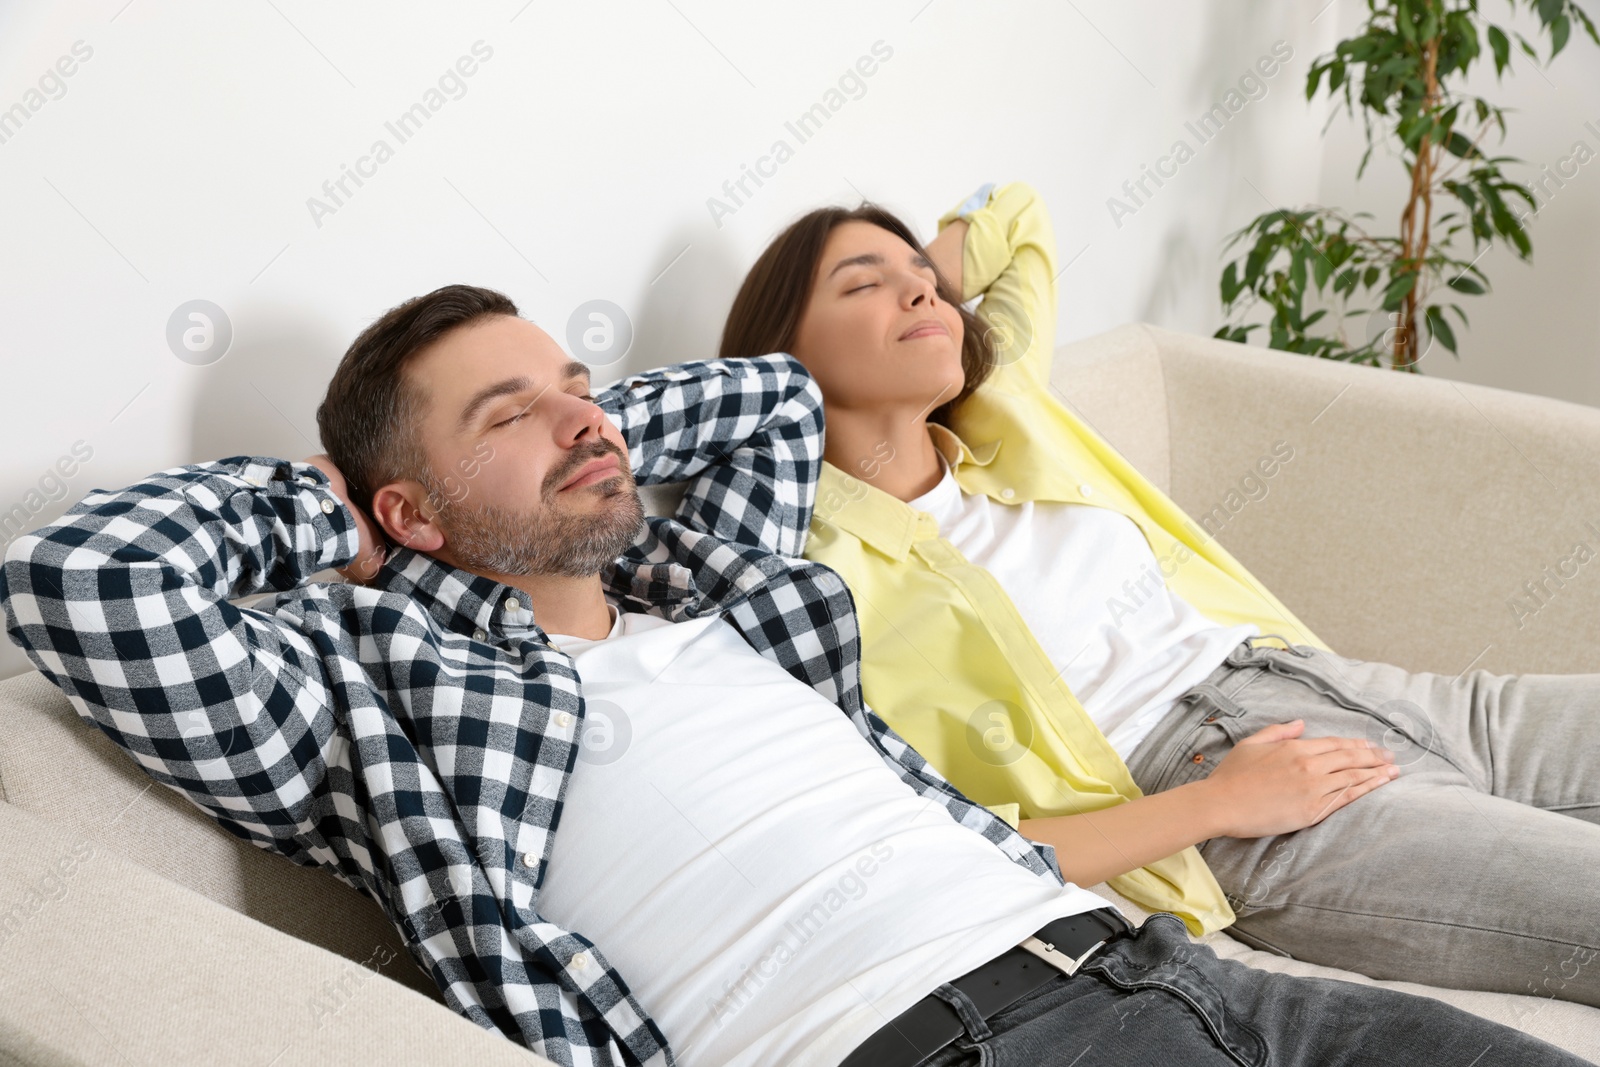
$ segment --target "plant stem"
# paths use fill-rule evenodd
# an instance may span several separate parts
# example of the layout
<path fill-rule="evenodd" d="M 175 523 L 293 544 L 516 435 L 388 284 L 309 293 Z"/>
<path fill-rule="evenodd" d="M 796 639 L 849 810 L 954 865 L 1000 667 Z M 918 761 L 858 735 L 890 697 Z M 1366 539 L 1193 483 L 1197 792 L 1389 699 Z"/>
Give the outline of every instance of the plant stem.
<path fill-rule="evenodd" d="M 1417 273 L 1417 279 L 1404 298 L 1400 326 L 1394 342 L 1393 359 L 1394 370 L 1411 371 L 1417 362 L 1420 336 L 1416 315 L 1425 256 L 1429 245 L 1436 150 L 1430 133 L 1420 139 L 1413 168 L 1410 196 L 1401 219 L 1402 255 L 1408 270 Z M 1440 93 L 1437 77 L 1438 39 L 1429 39 L 1424 46 L 1425 93 L 1420 113 L 1432 116 Z M 1417 218 L 1419 201 L 1422 207 L 1420 226 Z"/>

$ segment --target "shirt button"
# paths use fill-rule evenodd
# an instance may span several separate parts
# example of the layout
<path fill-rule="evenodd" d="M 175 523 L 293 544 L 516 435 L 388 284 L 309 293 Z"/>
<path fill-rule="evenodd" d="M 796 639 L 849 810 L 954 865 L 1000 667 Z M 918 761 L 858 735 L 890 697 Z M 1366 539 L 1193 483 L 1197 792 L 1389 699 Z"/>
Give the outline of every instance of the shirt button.
<path fill-rule="evenodd" d="M 1093 493 L 1093 487 L 1087 484 L 1083 484 L 1078 487 L 1079 494 L 1086 498 L 1091 496 Z"/>
<path fill-rule="evenodd" d="M 1001 490 L 1000 494 L 1002 498 L 1009 499 L 1013 498 L 1015 495 L 1015 490 L 1009 486 Z"/>
<path fill-rule="evenodd" d="M 579 952 L 572 957 L 570 963 L 573 968 L 580 970 L 587 968 L 589 963 L 589 958 L 587 954 L 583 952 Z"/>
<path fill-rule="evenodd" d="M 330 499 L 324 498 L 321 502 L 320 506 L 322 511 L 326 514 L 332 514 L 336 508 L 336 504 Z"/>
<path fill-rule="evenodd" d="M 525 867 L 532 868 L 538 866 L 539 858 L 535 853 L 529 852 L 522 855 L 522 862 Z"/>
<path fill-rule="evenodd" d="M 564 728 L 569 727 L 573 721 L 573 716 L 569 713 L 563 711 L 556 714 L 555 719 L 557 726 Z"/>
<path fill-rule="evenodd" d="M 513 597 L 507 597 L 504 603 L 504 609 L 508 612 L 514 613 L 521 610 L 521 606 L 518 600 Z"/>
<path fill-rule="evenodd" d="M 473 637 L 475 640 L 482 641 L 486 640 L 487 635 L 485 631 L 481 629 L 475 629 L 473 632 Z"/>
<path fill-rule="evenodd" d="M 1192 763 L 1199 764 L 1204 762 L 1205 758 L 1203 754 L 1196 753 L 1192 757 Z"/>

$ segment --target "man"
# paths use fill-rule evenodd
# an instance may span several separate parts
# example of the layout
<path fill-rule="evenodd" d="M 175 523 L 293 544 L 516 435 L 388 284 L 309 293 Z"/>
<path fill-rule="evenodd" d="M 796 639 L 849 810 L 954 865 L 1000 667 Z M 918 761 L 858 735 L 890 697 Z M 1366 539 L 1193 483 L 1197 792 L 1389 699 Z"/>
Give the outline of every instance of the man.
<path fill-rule="evenodd" d="M 1099 898 L 1061 882 L 1054 855 L 963 797 L 861 703 L 854 605 L 835 573 L 799 559 L 823 439 L 818 389 L 790 356 L 686 364 L 628 378 L 591 397 L 588 372 L 494 291 L 451 285 L 389 311 L 353 342 L 318 414 L 331 460 L 234 459 L 165 471 L 119 493 L 94 492 L 59 523 L 15 542 L 0 574 L 10 633 L 76 705 L 152 775 L 250 842 L 331 872 L 379 902 L 455 1010 L 563 1064 L 892 1064 L 976 1062 L 980 1042 L 1004 1063 L 1503 1063 L 1580 1063 L 1545 1044 L 1432 1001 L 1342 983 L 1297 981 L 1219 961 L 1165 914 L 1132 931 Z M 676 518 L 644 519 L 635 484 L 693 479 Z M 249 610 L 229 601 L 256 592 L 273 594 Z M 580 745 L 584 726 L 603 727 L 604 741 Z M 312 581 L 331 566 L 357 581 Z M 716 536 L 741 527 L 747 544 Z"/>

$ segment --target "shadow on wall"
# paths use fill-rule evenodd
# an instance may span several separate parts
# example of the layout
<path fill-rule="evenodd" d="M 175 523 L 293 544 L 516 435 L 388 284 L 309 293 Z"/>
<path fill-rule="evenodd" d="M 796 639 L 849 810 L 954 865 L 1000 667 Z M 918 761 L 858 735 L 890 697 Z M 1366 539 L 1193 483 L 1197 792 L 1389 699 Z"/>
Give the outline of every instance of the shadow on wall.
<path fill-rule="evenodd" d="M 1308 24 L 1314 15 L 1302 5 L 1274 4 L 1268 0 L 1221 0 L 1211 5 L 1190 82 L 1179 106 L 1183 119 L 1168 130 L 1149 131 L 1149 158 L 1139 160 L 1154 167 L 1159 157 L 1170 156 L 1181 139 L 1193 153 L 1165 183 L 1196 183 L 1188 203 L 1200 199 L 1204 174 L 1212 174 L 1211 209 L 1172 211 L 1159 242 L 1160 254 L 1140 300 L 1139 321 L 1168 324 L 1208 335 L 1221 320 L 1215 289 L 1222 262 L 1222 237 L 1271 206 L 1237 178 L 1242 173 L 1261 187 L 1271 157 L 1281 150 L 1259 108 L 1267 97 L 1303 102 L 1303 66 L 1311 58 L 1307 43 L 1316 29 Z M 1245 102 L 1225 123 L 1201 128 L 1199 120 L 1228 97 L 1231 89 Z M 1272 55 L 1273 44 L 1280 40 L 1288 42 L 1294 53 L 1285 66 Z M 1251 206 L 1234 222 L 1227 207 L 1236 201 Z M 1257 64 L 1264 56 L 1273 61 L 1273 77 L 1263 77 Z M 1172 195 L 1175 190 L 1162 187 L 1146 203 Z M 1181 324 L 1198 311 L 1203 321 Z M 1256 84 L 1240 87 L 1247 74 Z M 1237 32 L 1240 25 L 1251 27 L 1247 34 Z"/>
<path fill-rule="evenodd" d="M 261 304 L 225 308 L 233 327 L 233 342 L 223 357 L 202 369 L 202 381 L 194 393 L 187 462 L 247 454 L 299 460 L 322 450 L 314 415 L 338 362 L 354 337 L 345 327 L 318 316 L 315 304 Z M 659 270 L 627 312 L 632 320 L 634 341 L 622 360 L 593 366 L 595 384 L 602 385 L 626 375 L 672 363 L 715 356 L 726 314 L 746 268 L 725 244 L 705 240 L 701 229 L 686 221 L 679 224 L 653 257 Z M 539 325 L 569 349 L 565 323 L 539 321 Z"/>
<path fill-rule="evenodd" d="M 234 343 L 222 358 L 204 369 L 204 379 L 194 395 L 191 425 L 190 458 L 199 461 L 246 454 L 298 460 L 321 451 L 314 414 L 340 357 L 352 339 L 329 320 L 318 320 L 314 304 L 280 305 L 254 304 L 227 309 L 234 326 Z"/>
<path fill-rule="evenodd" d="M 200 461 L 247 454 L 299 460 L 322 450 L 314 415 L 338 362 L 354 337 L 346 328 L 318 316 L 314 304 L 256 304 L 227 308 L 235 339 L 223 358 L 202 369 L 203 379 L 194 393 L 188 461 Z M 593 366 L 595 384 L 602 385 L 623 376 L 674 362 L 714 357 L 729 306 L 746 269 L 726 245 L 705 241 L 697 228 L 684 221 L 652 258 L 662 266 L 629 312 L 635 340 L 623 360 Z M 540 321 L 539 325 L 568 348 L 565 323 Z"/>
<path fill-rule="evenodd" d="M 281 306 L 250 304 L 225 308 L 233 329 L 233 342 L 217 362 L 194 368 L 199 379 L 188 420 L 191 435 L 183 455 L 172 462 L 190 463 L 248 454 L 298 460 L 320 451 L 314 415 L 338 358 L 350 342 L 332 322 L 318 321 L 310 305 Z M 46 525 L 93 486 L 105 488 L 128 483 L 150 471 L 127 471 L 125 479 L 107 478 L 104 470 L 73 484 L 67 499 L 53 505 L 52 513 L 41 512 L 29 528 Z M 0 679 L 27 671 L 32 665 L 9 640 L 0 635 Z"/>
<path fill-rule="evenodd" d="M 613 364 L 594 367 L 594 381 L 599 385 L 630 374 L 677 362 L 715 358 L 725 320 L 735 294 L 747 268 L 725 242 L 705 238 L 705 227 L 682 219 L 652 259 L 660 273 L 652 276 L 629 311 L 633 321 L 635 342 L 625 358 Z"/>

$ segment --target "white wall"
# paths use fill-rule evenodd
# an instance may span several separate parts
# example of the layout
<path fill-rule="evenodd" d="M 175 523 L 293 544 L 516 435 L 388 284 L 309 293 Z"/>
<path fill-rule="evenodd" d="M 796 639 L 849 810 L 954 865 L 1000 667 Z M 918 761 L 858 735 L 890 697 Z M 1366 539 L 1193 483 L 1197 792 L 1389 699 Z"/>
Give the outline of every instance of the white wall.
<path fill-rule="evenodd" d="M 1324 0 L 1011 0 L 757 5 L 708 0 L 644 0 L 599 4 L 315 4 L 301 0 L 229 4 L 90 0 L 0 6 L 0 110 L 19 102 L 78 40 L 94 53 L 0 145 L 0 197 L 7 226 L 0 268 L 0 515 L 22 502 L 41 525 L 90 488 L 113 486 L 171 464 L 245 452 L 300 457 L 317 450 L 313 412 L 337 358 L 363 325 L 401 299 L 456 280 L 501 288 L 559 339 L 579 304 L 605 298 L 626 309 L 637 336 L 629 356 L 596 372 L 597 381 L 669 361 L 711 355 L 737 281 L 764 243 L 793 216 L 819 203 L 878 198 L 929 231 L 936 215 L 985 180 L 1029 179 L 1045 193 L 1054 214 L 1064 269 L 1059 340 L 1086 336 L 1135 319 L 1208 334 L 1216 328 L 1220 238 L 1267 207 L 1315 200 L 1338 171 L 1319 134 L 1326 106 L 1307 107 L 1302 89 L 1309 60 L 1330 46 L 1353 0 L 1319 16 Z M 219 304 L 233 327 L 231 348 L 209 366 L 181 362 L 166 339 L 169 316 L 194 298 Z M 480 40 L 493 53 L 404 145 L 385 129 Z M 1205 145 L 1184 126 L 1220 101 L 1282 40 L 1293 58 Z M 892 53 L 803 145 L 784 126 L 826 94 L 878 42 Z M 1130 215 L 1114 221 L 1107 201 L 1183 138 L 1196 153 Z M 334 213 L 314 220 L 306 201 L 384 138 L 395 151 Z M 783 138 L 794 155 L 728 216 L 714 220 L 706 202 Z M 77 441 L 93 452 L 56 501 L 29 493 Z M 1595 302 L 1521 294 L 1546 319 L 1581 311 L 1592 339 Z M 1552 260 L 1578 255 L 1565 221 L 1538 238 Z M 25 664 L 3 641 L 0 675 Z"/>

